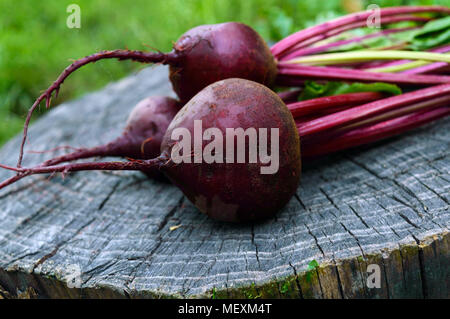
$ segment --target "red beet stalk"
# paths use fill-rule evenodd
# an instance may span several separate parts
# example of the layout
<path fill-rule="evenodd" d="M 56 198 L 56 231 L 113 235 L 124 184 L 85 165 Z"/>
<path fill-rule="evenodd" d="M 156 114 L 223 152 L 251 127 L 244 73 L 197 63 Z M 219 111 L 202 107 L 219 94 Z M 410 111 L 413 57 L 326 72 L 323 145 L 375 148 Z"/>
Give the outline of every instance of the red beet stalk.
<path fill-rule="evenodd" d="M 389 119 L 421 110 L 428 109 L 440 106 L 447 106 L 450 102 L 450 95 L 446 95 L 435 98 L 429 99 L 386 112 L 368 118 L 348 125 L 336 128 L 330 128 L 335 132 L 347 131 L 351 129 L 369 124 L 380 122 Z M 347 106 L 336 107 L 327 109 L 321 114 L 312 114 L 309 116 L 295 119 L 297 127 L 300 127 L 304 125 L 308 122 L 322 118 L 327 115 L 341 111 L 350 108 Z M 304 136 L 311 139 L 317 135 L 315 134 Z M 328 134 L 328 130 L 324 131 L 325 136 Z"/>
<path fill-rule="evenodd" d="M 338 107 L 349 107 L 353 105 L 370 102 L 371 101 L 377 100 L 383 97 L 383 94 L 378 92 L 359 92 L 357 93 L 353 93 L 322 97 L 304 101 L 293 103 L 287 104 L 288 109 L 290 110 L 294 118 L 317 114 L 328 110 L 332 110 Z"/>
<path fill-rule="evenodd" d="M 369 118 L 376 115 L 407 105 L 441 96 L 450 94 L 450 83 L 419 90 L 391 97 L 348 109 L 316 119 L 300 125 L 299 127 L 300 136 L 315 134 L 332 128 L 336 128 Z"/>
<path fill-rule="evenodd" d="M 430 109 L 442 106 L 448 106 L 450 102 L 450 95 L 446 95 L 435 98 L 429 99 L 416 103 L 386 112 L 366 119 L 361 121 L 356 122 L 346 126 L 338 128 L 334 131 L 340 132 L 347 131 L 359 127 L 383 121 L 401 116 L 412 113 L 427 109 Z"/>
<path fill-rule="evenodd" d="M 450 108 L 445 106 L 429 110 L 416 112 L 378 123 L 359 128 L 354 129 L 337 136 L 332 136 L 321 143 L 317 143 L 306 145 L 302 148 L 302 158 L 308 158 L 315 157 L 358 146 L 371 143 L 377 141 L 397 135 L 435 120 L 450 115 Z"/>
<path fill-rule="evenodd" d="M 296 101 L 302 90 L 300 89 L 297 89 L 293 90 L 288 90 L 281 92 L 278 93 L 278 96 L 286 103 L 291 103 Z"/>
<path fill-rule="evenodd" d="M 362 36 L 349 38 L 351 39 L 342 40 L 318 46 L 303 48 L 296 50 L 282 57 L 280 60 L 289 60 L 298 57 L 306 55 L 315 54 L 327 51 L 333 48 L 337 48 L 345 45 L 353 43 L 362 42 L 365 40 L 373 38 L 382 37 L 392 33 L 402 32 L 413 29 L 417 29 L 414 27 L 409 27 L 403 28 L 390 29 Z"/>
<path fill-rule="evenodd" d="M 288 60 L 294 56 L 297 56 L 298 52 L 302 53 L 301 51 L 306 50 L 315 49 L 315 47 L 309 47 L 320 41 L 336 36 L 345 32 L 363 27 L 365 27 L 367 22 L 364 21 L 347 25 L 343 27 L 331 30 L 326 33 L 320 35 L 298 44 L 288 50 L 278 57 L 279 60 L 282 61 Z M 393 17 L 385 17 L 380 19 L 380 25 L 386 24 L 406 21 L 427 22 L 432 19 L 414 16 L 395 16 Z M 307 55 L 303 53 L 300 55 Z"/>
<path fill-rule="evenodd" d="M 298 65 L 281 62 L 279 64 L 279 76 L 277 78 L 277 84 L 284 86 L 295 86 L 299 84 L 299 81 L 303 81 L 307 79 L 338 80 L 346 80 L 368 82 L 383 82 L 414 85 L 426 85 L 446 83 L 450 83 L 450 76 L 430 75 L 420 75 L 416 74 L 405 76 L 404 74 L 368 72 L 369 71 L 345 69 L 336 67 L 323 67 Z"/>
<path fill-rule="evenodd" d="M 346 40 L 342 40 L 318 46 L 309 47 L 313 44 L 340 34 L 347 31 L 363 27 L 366 25 L 366 22 L 357 22 L 359 23 L 350 24 L 341 28 L 335 29 L 304 42 L 300 43 L 289 50 L 279 57 L 279 61 L 286 61 L 296 57 L 313 54 L 320 53 L 336 47 L 365 40 L 376 37 L 385 36 L 391 33 L 401 32 L 413 29 L 417 27 L 414 27 L 393 29 L 389 29 L 374 33 L 358 37 L 353 37 Z M 380 24 L 384 24 L 408 21 L 421 21 L 426 22 L 431 20 L 426 18 L 411 16 L 401 16 L 399 17 L 388 17 L 380 20 Z"/>
<path fill-rule="evenodd" d="M 302 42 L 330 31 L 337 28 L 345 26 L 349 24 L 360 22 L 366 22 L 368 18 L 372 16 L 373 12 L 369 11 L 352 14 L 308 28 L 293 34 L 273 45 L 271 49 L 272 53 L 275 57 L 280 57 L 282 53 Z M 379 12 L 382 17 L 399 15 L 404 14 L 410 14 L 428 12 L 450 13 L 450 8 L 439 6 L 411 6 L 407 7 L 400 7 L 382 8 Z"/>

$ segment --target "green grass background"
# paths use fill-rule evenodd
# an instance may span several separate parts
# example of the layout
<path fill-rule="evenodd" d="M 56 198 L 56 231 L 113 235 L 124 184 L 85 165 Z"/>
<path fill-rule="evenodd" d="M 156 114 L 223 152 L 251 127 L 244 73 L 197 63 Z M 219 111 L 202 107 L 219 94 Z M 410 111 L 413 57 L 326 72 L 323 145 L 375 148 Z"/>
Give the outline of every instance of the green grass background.
<path fill-rule="evenodd" d="M 70 59 L 76 59 L 100 50 L 123 48 L 149 50 L 148 46 L 162 50 L 170 50 L 172 43 L 183 33 L 195 25 L 234 21 L 240 21 L 253 27 L 267 40 L 275 41 L 306 26 L 347 13 L 350 7 L 360 6 L 364 8 L 373 3 L 384 6 L 420 4 L 424 5 L 437 4 L 450 6 L 450 0 L 314 0 L 205 0 L 201 1 L 185 0 L 136 0 L 132 1 L 118 0 L 113 1 L 101 0 L 65 0 L 25 1 L 3 0 L 0 4 L 0 145 L 21 130 L 25 113 L 39 93 L 50 85 L 69 63 Z M 118 79 L 143 66 L 132 62 L 103 61 L 85 67 L 71 76 L 63 85 L 58 100 L 53 101 L 53 105 L 99 88 L 110 82 Z M 66 25 L 67 5 L 77 3 L 81 8 L 81 29 L 69 29 Z"/>

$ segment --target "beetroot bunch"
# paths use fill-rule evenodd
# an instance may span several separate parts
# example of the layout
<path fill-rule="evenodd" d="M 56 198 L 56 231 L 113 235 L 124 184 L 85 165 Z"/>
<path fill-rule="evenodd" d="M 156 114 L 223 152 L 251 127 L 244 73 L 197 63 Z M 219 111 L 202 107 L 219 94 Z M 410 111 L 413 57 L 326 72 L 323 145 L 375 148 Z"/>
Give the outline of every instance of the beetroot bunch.
<path fill-rule="evenodd" d="M 295 192 L 300 176 L 300 138 L 302 159 L 310 158 L 390 137 L 449 114 L 450 88 L 449 63 L 450 39 L 445 37 L 450 26 L 450 8 L 436 6 L 387 8 L 379 10 L 382 29 L 376 30 L 365 28 L 372 12 L 363 12 L 352 14 L 302 30 L 278 42 L 270 48 L 254 30 L 244 24 L 233 22 L 195 27 L 182 35 L 169 53 L 122 50 L 103 51 L 73 62 L 36 101 L 31 108 L 25 122 L 24 133 L 17 168 L 2 166 L 18 173 L 0 185 L 0 189 L 32 174 L 101 169 L 116 170 L 141 170 L 153 177 L 162 173 L 182 189 L 188 198 L 203 212 L 217 219 L 227 221 L 249 221 L 269 217 L 281 208 Z M 53 91 L 57 94 L 60 87 L 69 74 L 86 64 L 108 58 L 129 59 L 144 63 L 169 64 L 170 80 L 179 100 L 161 97 L 148 98 L 137 105 L 131 114 L 123 134 L 111 143 L 88 149 L 81 149 L 49 160 L 36 167 L 26 168 L 21 167 L 29 122 L 34 109 L 45 99 L 48 108 Z M 280 150 L 279 169 L 275 174 L 263 175 L 256 172 L 268 163 L 261 161 L 250 163 L 227 163 L 223 162 L 203 163 L 174 163 L 171 154 L 178 141 L 173 141 L 172 132 L 182 127 L 193 133 L 196 120 L 207 123 L 206 128 L 215 127 L 225 135 L 227 128 L 280 128 Z M 127 162 L 97 162 L 58 164 L 95 156 L 118 156 L 131 159 Z M 214 151 L 225 153 L 224 146 L 218 145 Z M 277 96 L 269 89 L 284 88 Z M 365 34 L 354 35 L 354 30 L 364 30 Z M 186 153 L 184 157 L 196 157 L 195 153 Z M 202 143 L 201 152 L 209 146 Z"/>

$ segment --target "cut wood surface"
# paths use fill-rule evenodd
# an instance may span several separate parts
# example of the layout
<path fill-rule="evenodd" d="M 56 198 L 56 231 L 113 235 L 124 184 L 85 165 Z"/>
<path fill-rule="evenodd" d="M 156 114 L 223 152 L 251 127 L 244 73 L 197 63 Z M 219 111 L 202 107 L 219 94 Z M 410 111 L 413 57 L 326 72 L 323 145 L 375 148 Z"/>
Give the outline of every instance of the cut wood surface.
<path fill-rule="evenodd" d="M 450 122 L 448 118 L 401 136 L 363 149 L 347 151 L 305 166 L 297 194 L 275 218 L 255 225 L 234 225 L 216 222 L 203 215 L 172 185 L 148 179 L 138 172 L 78 172 L 62 177 L 32 176 L 0 191 L 0 297 L 218 297 L 237 297 L 354 298 L 449 297 L 450 263 L 448 226 L 450 219 Z M 172 95 L 166 67 L 152 67 L 112 84 L 102 90 L 56 107 L 32 125 L 26 150 L 47 150 L 61 145 L 90 146 L 108 141 L 120 134 L 129 112 L 140 99 L 152 95 Z M 3 147 L 0 153 L 0 163 L 15 165 L 18 155 L 20 136 Z M 372 288 L 366 284 L 373 268 L 370 264 L 378 265 L 381 278 L 380 288 Z M 36 164 L 56 153 L 35 154 L 26 153 L 24 166 Z M 12 176 L 11 172 L 0 170 L 0 179 Z"/>

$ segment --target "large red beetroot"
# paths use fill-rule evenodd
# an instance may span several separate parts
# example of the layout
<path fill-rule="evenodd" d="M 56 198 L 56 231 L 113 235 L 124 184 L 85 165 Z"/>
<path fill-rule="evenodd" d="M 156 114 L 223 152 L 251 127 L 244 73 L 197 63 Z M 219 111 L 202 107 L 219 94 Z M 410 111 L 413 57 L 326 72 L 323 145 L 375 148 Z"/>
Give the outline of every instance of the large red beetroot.
<path fill-rule="evenodd" d="M 187 101 L 206 86 L 217 81 L 229 78 L 242 78 L 262 83 L 270 87 L 274 81 L 277 73 L 275 60 L 264 40 L 251 28 L 245 24 L 233 22 L 219 24 L 198 26 L 188 31 L 175 43 L 174 48 L 177 61 L 170 63 L 170 77 L 174 90 L 178 95 L 181 101 Z"/>
<path fill-rule="evenodd" d="M 178 112 L 165 133 L 161 147 L 161 155 L 155 159 L 129 162 L 109 162 L 79 163 L 56 166 L 28 168 L 13 168 L 2 165 L 2 167 L 14 170 L 21 176 L 27 176 L 32 174 L 79 171 L 84 170 L 136 170 L 159 169 L 175 184 L 179 186 L 185 195 L 204 213 L 217 220 L 239 222 L 258 220 L 272 216 L 286 204 L 296 191 L 300 178 L 301 166 L 299 138 L 293 117 L 283 101 L 273 92 L 263 85 L 243 79 L 229 79 L 211 84 L 193 98 Z M 211 153 L 225 155 L 222 159 L 210 163 L 205 160 L 196 163 L 197 152 L 204 153 L 210 143 L 201 135 L 200 150 L 195 146 L 198 136 L 195 127 L 196 121 L 201 121 L 204 131 L 215 128 L 216 132 L 214 142 L 220 134 L 225 137 L 230 129 L 253 129 L 258 132 L 257 161 L 251 162 L 252 153 L 251 142 L 244 142 L 245 150 L 244 162 L 239 162 L 238 136 L 232 136 L 233 146 L 229 148 L 228 136 L 222 147 L 217 146 Z M 275 142 L 278 146 L 278 169 L 272 174 L 261 173 L 267 165 L 267 157 L 261 158 L 261 141 L 262 137 L 260 129 L 271 131 L 264 137 L 270 139 L 266 142 L 270 151 Z M 188 141 L 193 153 L 182 148 L 181 157 L 187 159 L 180 162 L 175 159 L 173 154 L 180 152 L 180 140 L 176 136 L 176 129 L 184 129 L 193 139 Z M 278 139 L 274 139 L 272 129 L 278 129 Z M 233 150 L 233 156 L 229 156 L 229 149 Z M 3 183 L 0 188 L 9 184 Z"/>
<path fill-rule="evenodd" d="M 295 191 L 299 181 L 301 167 L 299 138 L 295 130 L 292 115 L 278 96 L 264 86 L 241 79 L 229 79 L 210 85 L 193 98 L 177 115 L 169 127 L 163 140 L 162 153 L 166 152 L 165 145 L 173 145 L 172 132 L 179 127 L 187 128 L 194 135 L 194 120 L 202 120 L 204 132 L 210 128 L 219 129 L 225 137 L 229 128 L 256 129 L 264 129 L 279 128 L 279 169 L 275 174 L 261 174 L 261 167 L 266 165 L 259 160 L 255 163 L 229 163 L 230 158 L 226 158 L 225 163 L 206 164 L 208 163 L 175 165 L 165 172 L 169 179 L 181 188 L 186 196 L 202 211 L 216 219 L 231 221 L 241 221 L 254 220 L 269 217 L 285 205 Z M 237 142 L 234 146 L 237 155 Z M 225 154 L 225 144 L 222 152 Z M 246 155 L 248 161 L 249 151 Z"/>

